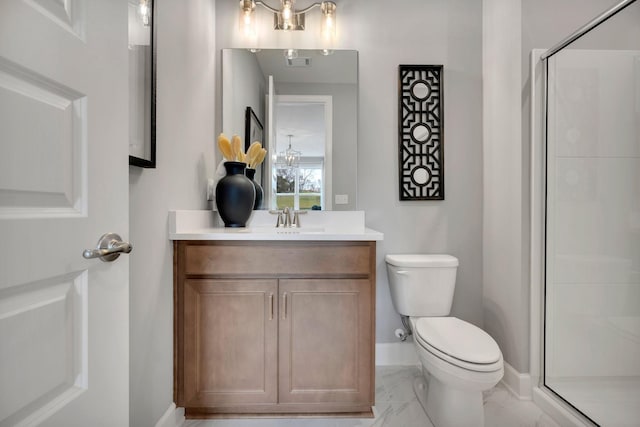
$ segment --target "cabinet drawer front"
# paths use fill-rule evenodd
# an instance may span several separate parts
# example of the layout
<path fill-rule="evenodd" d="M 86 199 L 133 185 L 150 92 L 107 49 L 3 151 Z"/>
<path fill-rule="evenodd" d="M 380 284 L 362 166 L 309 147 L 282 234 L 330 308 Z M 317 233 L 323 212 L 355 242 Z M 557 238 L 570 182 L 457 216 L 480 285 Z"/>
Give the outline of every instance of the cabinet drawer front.
<path fill-rule="evenodd" d="M 365 276 L 369 275 L 374 252 L 370 242 L 345 242 L 331 243 L 321 242 L 283 243 L 275 242 L 223 243 L 209 242 L 205 244 L 187 242 L 185 249 L 185 274 L 190 275 L 274 275 L 282 276 L 311 275 L 333 276 L 350 275 Z"/>

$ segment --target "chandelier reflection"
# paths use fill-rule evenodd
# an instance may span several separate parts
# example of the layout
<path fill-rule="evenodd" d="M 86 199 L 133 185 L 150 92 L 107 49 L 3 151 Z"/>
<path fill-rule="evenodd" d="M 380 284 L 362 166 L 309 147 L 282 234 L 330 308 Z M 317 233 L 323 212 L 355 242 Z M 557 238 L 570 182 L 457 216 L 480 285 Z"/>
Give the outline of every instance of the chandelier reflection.
<path fill-rule="evenodd" d="M 287 135 L 289 141 L 288 148 L 278 154 L 278 158 L 277 163 L 282 166 L 290 168 L 296 168 L 299 166 L 299 162 L 301 154 L 301 152 L 293 149 L 291 143 L 291 138 L 295 135 Z"/>

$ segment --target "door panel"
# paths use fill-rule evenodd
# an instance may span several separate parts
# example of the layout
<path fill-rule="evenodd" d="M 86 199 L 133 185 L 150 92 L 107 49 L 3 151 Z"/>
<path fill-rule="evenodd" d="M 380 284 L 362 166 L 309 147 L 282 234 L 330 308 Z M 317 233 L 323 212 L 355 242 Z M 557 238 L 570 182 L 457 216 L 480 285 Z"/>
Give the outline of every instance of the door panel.
<path fill-rule="evenodd" d="M 13 425 L 26 418 L 37 419 L 40 411 L 71 401 L 87 388 L 87 362 L 86 358 L 87 332 L 86 312 L 87 304 L 87 275 L 83 272 L 63 276 L 20 287 L 13 294 L 3 293 L 4 298 L 0 298 L 0 336 L 9 338 L 0 349 L 0 372 L 2 396 L 0 403 L 0 419 L 3 425 Z"/>
<path fill-rule="evenodd" d="M 277 280 L 210 280 L 198 279 L 185 281 L 184 299 L 184 407 L 219 406 L 258 403 L 277 403 L 277 317 L 276 312 Z"/>
<path fill-rule="evenodd" d="M 87 149 L 86 132 L 86 95 L 64 86 L 43 76 L 0 57 L 0 123 L 3 142 L 0 146 L 0 217 L 8 218 L 69 217 L 86 215 L 87 182 L 82 176 L 82 168 L 87 159 L 82 158 Z M 46 159 L 46 168 L 41 164 L 40 159 Z"/>
<path fill-rule="evenodd" d="M 279 337 L 279 403 L 368 403 L 372 400 L 369 392 L 372 368 L 371 333 L 372 327 L 370 282 L 366 279 L 320 279 L 284 280 L 280 281 L 281 315 Z"/>
<path fill-rule="evenodd" d="M 108 2 L 24 0 L 4 0 L 0 2 L 0 231 L 4 244 L 0 246 L 0 362 L 0 426 L 30 425 L 57 426 L 128 426 L 128 260 L 126 255 L 112 263 L 82 259 L 83 249 L 94 248 L 99 237 L 110 230 L 128 237 L 127 71 L 127 2 Z"/>

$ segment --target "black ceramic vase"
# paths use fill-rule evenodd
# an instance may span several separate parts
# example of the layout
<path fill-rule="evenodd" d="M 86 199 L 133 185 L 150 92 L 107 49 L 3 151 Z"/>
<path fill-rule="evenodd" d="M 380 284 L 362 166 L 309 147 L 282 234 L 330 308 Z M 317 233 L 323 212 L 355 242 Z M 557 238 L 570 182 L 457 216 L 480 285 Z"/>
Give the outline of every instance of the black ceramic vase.
<path fill-rule="evenodd" d="M 254 180 L 256 171 L 256 169 L 250 168 L 246 168 L 246 176 L 250 179 L 254 186 L 255 190 L 255 200 L 254 204 L 253 209 L 254 210 L 260 209 L 262 204 L 263 198 L 263 190 L 261 186 Z"/>
<path fill-rule="evenodd" d="M 219 213 L 226 227 L 245 227 L 247 221 L 251 215 L 255 200 L 255 188 L 251 180 L 245 176 L 245 172 L 246 164 L 241 162 L 225 162 L 226 176 L 219 180 L 216 187 L 216 205 Z"/>

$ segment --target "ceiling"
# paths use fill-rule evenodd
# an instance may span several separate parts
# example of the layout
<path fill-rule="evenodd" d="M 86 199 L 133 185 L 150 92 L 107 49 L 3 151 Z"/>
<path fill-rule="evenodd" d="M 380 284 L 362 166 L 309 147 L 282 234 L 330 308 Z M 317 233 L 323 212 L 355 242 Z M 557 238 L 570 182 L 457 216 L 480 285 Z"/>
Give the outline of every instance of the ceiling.
<path fill-rule="evenodd" d="M 292 148 L 302 153 L 301 155 L 306 157 L 313 156 L 323 157 L 325 153 L 325 138 L 324 105 L 320 103 L 308 103 L 279 103 L 276 108 L 276 149 L 278 153 L 284 150 L 288 147 L 289 141 L 288 135 L 292 135 L 291 140 Z"/>
<path fill-rule="evenodd" d="M 335 50 L 331 55 L 323 56 L 319 50 L 298 50 L 298 58 L 310 58 L 310 67 L 288 67 L 284 49 L 265 49 L 255 53 L 260 67 L 266 79 L 269 75 L 273 75 L 276 83 L 307 83 L 356 84 L 358 71 L 357 64 L 357 51 L 349 50 Z"/>

